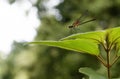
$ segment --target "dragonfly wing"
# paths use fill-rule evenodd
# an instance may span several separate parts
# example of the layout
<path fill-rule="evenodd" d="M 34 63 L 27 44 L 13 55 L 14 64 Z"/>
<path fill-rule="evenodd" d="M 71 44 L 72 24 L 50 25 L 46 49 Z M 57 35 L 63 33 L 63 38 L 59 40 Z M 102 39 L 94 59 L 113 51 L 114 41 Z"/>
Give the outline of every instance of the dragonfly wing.
<path fill-rule="evenodd" d="M 97 20 L 93 18 L 94 19 L 91 19 L 87 21 L 83 22 L 78 25 L 80 25 L 93 21 Z"/>
<path fill-rule="evenodd" d="M 82 14 L 78 19 L 80 21 L 86 20 L 85 19 L 88 15 L 88 10 L 87 10 L 83 13 Z"/>

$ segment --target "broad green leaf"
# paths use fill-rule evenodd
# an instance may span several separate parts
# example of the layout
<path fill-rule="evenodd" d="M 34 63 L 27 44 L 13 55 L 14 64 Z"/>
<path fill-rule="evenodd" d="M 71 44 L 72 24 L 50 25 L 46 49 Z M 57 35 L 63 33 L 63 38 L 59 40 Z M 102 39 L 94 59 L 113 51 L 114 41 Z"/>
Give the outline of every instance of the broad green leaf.
<path fill-rule="evenodd" d="M 52 46 L 58 47 L 70 50 L 73 50 L 79 52 L 83 52 L 88 53 L 94 55 L 98 55 L 99 53 L 98 44 L 101 44 L 101 42 L 106 46 L 107 46 L 106 43 L 106 41 L 109 41 L 110 44 L 108 45 L 115 45 L 115 44 L 119 46 L 115 46 L 118 48 L 116 49 L 120 49 L 120 36 L 119 31 L 120 33 L 120 27 L 116 27 L 118 28 L 107 29 L 109 30 L 97 31 L 92 32 L 80 33 L 76 34 L 66 37 L 62 39 L 60 40 L 62 41 L 45 41 L 33 42 L 30 43 L 34 44 L 38 44 Z M 105 39 L 108 38 L 107 40 Z"/>
<path fill-rule="evenodd" d="M 115 42 L 113 43 L 120 42 L 120 27 L 116 27 L 118 28 L 114 28 L 106 30 L 106 35 L 108 35 L 108 38 L 110 43 Z"/>
<path fill-rule="evenodd" d="M 108 79 L 106 77 L 96 72 L 92 69 L 87 67 L 83 68 L 81 68 L 80 67 L 79 72 L 84 74 L 88 76 L 89 78 L 90 79 Z"/>
<path fill-rule="evenodd" d="M 118 40 L 120 41 L 120 27 L 116 27 L 118 28 L 113 28 L 106 30 L 100 31 L 88 32 L 84 33 L 80 33 L 69 36 L 62 39 L 60 40 L 67 40 L 74 39 L 72 40 L 77 39 L 90 39 L 98 42 L 102 42 L 106 40 L 105 39 L 107 36 L 108 34 L 108 38 L 111 43 L 115 41 L 119 41 Z"/>
<path fill-rule="evenodd" d="M 102 42 L 103 41 L 105 37 L 104 38 L 105 32 L 106 31 L 96 31 L 92 32 L 80 33 L 69 36 L 62 39 L 60 40 L 67 40 L 74 39 L 72 40 L 77 39 L 88 39 L 93 41 L 94 40 L 96 42 Z"/>
<path fill-rule="evenodd" d="M 81 68 L 80 67 L 79 72 L 84 74 L 90 78 L 88 79 L 109 79 L 107 77 L 102 75 L 103 74 L 100 74 L 92 69 L 87 67 L 83 67 L 85 68 Z M 114 79 L 120 79 L 120 78 L 111 78 Z"/>
<path fill-rule="evenodd" d="M 117 53 L 118 56 L 120 56 L 120 48 Z"/>
<path fill-rule="evenodd" d="M 99 54 L 98 45 L 96 43 L 89 41 L 91 40 L 85 39 L 87 40 L 83 39 L 78 39 L 74 40 L 70 40 L 58 41 L 44 41 L 34 42 L 30 42 L 30 44 L 36 44 L 45 45 L 58 47 L 66 49 L 75 51 L 80 52 L 86 53 L 94 55 L 98 55 Z"/>
<path fill-rule="evenodd" d="M 117 50 L 118 50 L 117 55 L 120 56 L 120 27 L 117 27 L 117 28 L 111 28 L 111 29 L 106 30 L 106 35 L 108 35 L 109 43 L 113 45 L 116 45 Z M 107 36 L 106 36 L 107 37 Z"/>

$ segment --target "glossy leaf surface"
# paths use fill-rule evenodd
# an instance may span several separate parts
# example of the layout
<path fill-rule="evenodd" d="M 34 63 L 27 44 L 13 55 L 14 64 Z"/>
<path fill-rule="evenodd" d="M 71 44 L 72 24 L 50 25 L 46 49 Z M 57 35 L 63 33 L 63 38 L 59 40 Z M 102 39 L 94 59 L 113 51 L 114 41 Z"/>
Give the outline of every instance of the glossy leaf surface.
<path fill-rule="evenodd" d="M 44 41 L 34 42 L 30 42 L 30 44 L 36 44 L 45 45 L 58 47 L 66 49 L 75 51 L 79 52 L 83 52 L 88 53 L 94 55 L 98 55 L 99 53 L 99 52 L 97 44 L 86 39 L 86 40 L 81 39 L 77 39 L 75 40 L 71 40 L 57 41 Z"/>

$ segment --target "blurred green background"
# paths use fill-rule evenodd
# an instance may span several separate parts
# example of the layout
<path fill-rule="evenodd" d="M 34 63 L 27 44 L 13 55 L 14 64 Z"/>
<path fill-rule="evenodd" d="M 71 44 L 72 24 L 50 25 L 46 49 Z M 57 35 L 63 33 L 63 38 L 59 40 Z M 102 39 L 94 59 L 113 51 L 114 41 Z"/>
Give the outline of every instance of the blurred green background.
<path fill-rule="evenodd" d="M 106 74 L 106 70 L 105 69 L 99 62 L 96 57 L 89 55 L 62 49 L 54 47 L 50 47 L 37 45 L 30 46 L 32 45 L 24 45 L 24 42 L 18 42 L 14 41 L 11 52 L 7 58 L 5 59 L 0 58 L 0 79 L 82 79 L 85 75 L 82 74 L 77 71 L 81 67 L 89 67 L 93 69 L 102 74 Z M 71 23 L 83 13 L 88 9 L 89 15 L 86 20 L 87 20 L 93 17 L 97 19 L 97 20 L 93 22 L 87 23 L 78 27 L 80 29 L 76 31 L 79 32 L 83 32 L 81 33 L 92 31 L 110 28 L 112 27 L 116 27 L 120 25 L 120 0 L 59 0 L 59 4 L 55 6 L 54 7 L 56 13 L 55 14 L 51 14 L 49 13 L 53 11 L 48 9 L 49 7 L 45 4 L 50 0 L 36 0 L 36 4 L 31 2 L 33 1 L 29 0 L 33 6 L 31 7 L 36 7 L 38 11 L 38 17 L 41 22 L 41 24 L 36 30 L 37 34 L 34 39 L 34 41 L 45 40 L 58 40 L 64 37 L 72 34 L 70 30 L 67 26 L 71 25 Z M 120 77 L 120 68 L 119 70 L 120 65 L 120 61 L 118 61 L 111 70 L 112 70 L 112 76 L 115 77 Z M 8 0 L 11 5 L 15 2 L 20 0 Z M 51 3 L 52 6 L 55 3 Z"/>

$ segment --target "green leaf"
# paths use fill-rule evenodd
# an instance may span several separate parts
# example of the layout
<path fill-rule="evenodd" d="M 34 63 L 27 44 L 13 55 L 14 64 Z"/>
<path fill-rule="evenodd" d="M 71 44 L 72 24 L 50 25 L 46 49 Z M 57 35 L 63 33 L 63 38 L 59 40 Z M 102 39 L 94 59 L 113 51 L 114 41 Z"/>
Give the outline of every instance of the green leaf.
<path fill-rule="evenodd" d="M 116 45 L 118 51 L 120 48 L 120 36 L 119 31 L 120 33 L 120 27 L 116 27 L 118 28 L 107 29 L 109 30 L 97 31 L 91 32 L 81 33 L 75 34 L 64 38 L 59 41 L 45 41 L 33 42 L 30 43 L 34 44 L 38 44 L 52 46 L 58 47 L 66 49 L 75 51 L 79 52 L 83 52 L 88 53 L 94 55 L 98 55 L 99 53 L 98 44 L 103 44 L 101 45 L 108 46 L 105 44 L 109 43 L 109 46 L 114 45 L 112 46 Z"/>
<path fill-rule="evenodd" d="M 83 68 L 81 68 L 80 67 L 79 72 L 84 74 L 88 76 L 89 78 L 90 79 L 108 79 L 106 77 L 96 72 L 92 69 L 87 67 Z"/>
<path fill-rule="evenodd" d="M 90 68 L 86 67 L 82 68 L 81 69 L 80 67 L 79 72 L 84 74 L 90 78 L 88 79 L 108 79 L 108 78 L 97 72 Z M 111 78 L 114 79 L 120 79 L 120 78 Z"/>
<path fill-rule="evenodd" d="M 30 42 L 30 44 L 36 44 L 45 45 L 58 47 L 66 49 L 75 51 L 79 52 L 83 52 L 88 53 L 94 55 L 98 55 L 99 54 L 98 45 L 95 43 L 87 39 L 86 40 L 84 39 L 77 39 L 75 40 L 71 40 L 57 41 L 44 41 L 34 42 Z"/>
<path fill-rule="evenodd" d="M 92 32 L 80 33 L 69 36 L 62 39 L 60 40 L 67 40 L 74 39 L 72 40 L 77 39 L 87 39 L 97 42 L 102 42 L 103 41 L 105 37 L 104 38 L 105 32 L 106 31 L 96 31 Z"/>
<path fill-rule="evenodd" d="M 116 27 L 118 28 L 114 28 L 106 30 L 106 35 L 108 35 L 109 43 L 115 46 L 116 46 L 117 50 L 118 50 L 117 55 L 120 56 L 120 27 Z"/>
<path fill-rule="evenodd" d="M 120 56 L 120 48 L 117 53 L 117 56 Z"/>
<path fill-rule="evenodd" d="M 120 43 L 120 27 L 116 27 L 118 28 L 113 28 L 106 30 L 100 31 L 88 32 L 84 33 L 80 33 L 69 36 L 62 39 L 60 40 L 67 40 L 74 39 L 72 40 L 77 39 L 88 39 L 93 40 L 98 42 L 102 42 L 106 40 L 104 39 L 108 36 L 105 35 L 109 35 L 108 38 L 111 43 L 115 41 L 118 41 L 118 39 Z"/>
<path fill-rule="evenodd" d="M 118 28 L 114 28 L 106 30 L 106 34 L 108 34 L 108 38 L 110 43 L 115 42 L 113 43 L 120 42 L 120 27 L 116 27 Z"/>

